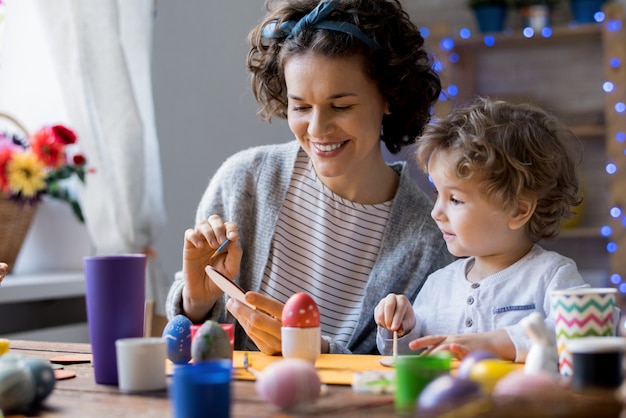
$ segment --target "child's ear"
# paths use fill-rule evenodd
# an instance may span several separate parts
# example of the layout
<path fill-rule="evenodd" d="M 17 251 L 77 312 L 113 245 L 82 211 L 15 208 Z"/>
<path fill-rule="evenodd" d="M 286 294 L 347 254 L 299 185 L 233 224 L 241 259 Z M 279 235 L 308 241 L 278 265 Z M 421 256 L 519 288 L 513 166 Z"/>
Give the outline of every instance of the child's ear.
<path fill-rule="evenodd" d="M 527 223 L 533 214 L 536 208 L 537 203 L 536 199 L 527 198 L 519 197 L 517 211 L 510 216 L 509 223 L 509 227 L 514 230 L 521 228 Z"/>

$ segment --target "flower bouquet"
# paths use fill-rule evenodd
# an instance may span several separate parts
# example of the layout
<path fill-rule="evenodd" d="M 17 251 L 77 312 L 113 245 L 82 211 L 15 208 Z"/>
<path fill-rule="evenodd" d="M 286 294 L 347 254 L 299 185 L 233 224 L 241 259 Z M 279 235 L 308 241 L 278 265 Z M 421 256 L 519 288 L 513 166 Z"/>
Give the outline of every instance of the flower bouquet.
<path fill-rule="evenodd" d="M 29 228 L 37 205 L 45 194 L 67 202 L 80 222 L 85 222 L 80 205 L 68 187 L 68 182 L 73 176 L 84 183 L 86 171 L 86 159 L 83 154 L 75 151 L 77 138 L 72 130 L 62 125 L 44 126 L 31 135 L 13 118 L 0 112 L 0 118 L 6 119 L 18 128 L 24 134 L 0 132 L 0 259 L 9 265 L 8 272 L 11 272 Z"/>
<path fill-rule="evenodd" d="M 69 152 L 71 146 L 77 143 L 77 137 L 72 130 L 62 125 L 43 126 L 28 138 L 24 138 L 17 134 L 8 134 L 0 132 L 0 192 L 10 200 L 17 204 L 34 204 L 39 202 L 44 194 L 68 202 L 79 221 L 84 222 L 84 218 L 79 203 L 64 185 L 63 181 L 75 176 L 84 184 L 85 178 L 86 157 L 78 152 Z"/>

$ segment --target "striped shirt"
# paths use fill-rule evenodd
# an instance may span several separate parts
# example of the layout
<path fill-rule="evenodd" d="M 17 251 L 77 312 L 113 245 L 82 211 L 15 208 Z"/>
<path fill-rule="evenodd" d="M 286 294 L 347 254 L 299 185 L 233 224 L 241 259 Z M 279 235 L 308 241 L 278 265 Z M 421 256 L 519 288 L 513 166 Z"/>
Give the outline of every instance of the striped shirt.
<path fill-rule="evenodd" d="M 283 302 L 296 292 L 305 292 L 313 297 L 320 309 L 322 335 L 328 336 L 345 345 L 353 334 L 361 312 L 364 293 L 368 278 L 378 255 L 381 243 L 392 205 L 391 201 L 370 205 L 354 203 L 334 194 L 319 180 L 307 155 L 300 150 L 286 197 L 279 215 L 260 291 Z"/>

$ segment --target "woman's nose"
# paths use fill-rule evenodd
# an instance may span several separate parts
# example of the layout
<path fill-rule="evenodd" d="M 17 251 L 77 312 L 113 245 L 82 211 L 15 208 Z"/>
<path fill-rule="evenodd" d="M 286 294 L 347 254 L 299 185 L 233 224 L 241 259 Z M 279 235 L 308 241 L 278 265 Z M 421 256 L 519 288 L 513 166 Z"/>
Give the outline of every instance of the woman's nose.
<path fill-rule="evenodd" d="M 322 138 L 330 132 L 332 128 L 332 119 L 330 115 L 326 112 L 322 110 L 316 110 L 311 113 L 310 118 L 308 124 L 307 132 L 311 137 L 318 138 Z"/>

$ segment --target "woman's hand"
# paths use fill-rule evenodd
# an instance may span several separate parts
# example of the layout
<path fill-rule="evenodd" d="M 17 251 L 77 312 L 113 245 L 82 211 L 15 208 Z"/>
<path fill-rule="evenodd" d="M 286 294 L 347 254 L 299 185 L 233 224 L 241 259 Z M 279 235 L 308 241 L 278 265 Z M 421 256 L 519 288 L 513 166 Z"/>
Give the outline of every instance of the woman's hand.
<path fill-rule="evenodd" d="M 374 320 L 379 326 L 391 331 L 397 331 L 399 338 L 409 332 L 415 327 L 416 319 L 410 301 L 403 295 L 398 295 L 391 293 L 379 302 L 374 311 Z"/>
<path fill-rule="evenodd" d="M 246 293 L 246 301 L 254 306 L 258 309 L 254 310 L 244 304 L 232 299 L 227 302 L 227 308 L 231 314 L 235 317 L 246 333 L 255 343 L 261 352 L 268 355 L 275 355 L 281 353 L 282 349 L 281 342 L 282 310 L 284 305 L 280 302 L 269 297 L 256 292 L 251 291 Z"/>
<path fill-rule="evenodd" d="M 409 343 L 409 347 L 413 350 L 426 349 L 422 354 L 427 354 L 448 351 L 456 358 L 460 360 L 464 358 L 469 352 L 480 350 L 490 351 L 502 359 L 514 361 L 516 357 L 516 349 L 504 328 L 487 332 L 452 335 L 434 335 L 422 337 L 414 340 Z"/>
<path fill-rule="evenodd" d="M 188 229 L 185 233 L 183 256 L 183 273 L 185 284 L 183 291 L 183 309 L 186 315 L 194 322 L 200 322 L 206 315 L 220 296 L 222 292 L 205 273 L 205 266 L 211 265 L 228 278 L 232 279 L 239 274 L 242 250 L 238 241 L 238 232 L 236 224 L 229 222 L 225 222 L 217 215 L 212 215 L 206 220 L 198 222 L 194 229 Z M 220 254 L 213 258 L 212 257 L 216 250 L 227 238 L 231 241 Z"/>

